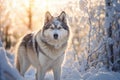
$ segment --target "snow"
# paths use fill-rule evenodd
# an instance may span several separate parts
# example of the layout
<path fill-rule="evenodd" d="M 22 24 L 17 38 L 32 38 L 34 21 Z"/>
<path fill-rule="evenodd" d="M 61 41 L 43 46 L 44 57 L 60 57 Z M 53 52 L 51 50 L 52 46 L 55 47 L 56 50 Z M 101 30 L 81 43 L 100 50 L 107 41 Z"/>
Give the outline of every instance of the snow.
<path fill-rule="evenodd" d="M 0 47 L 0 80 L 6 80 L 10 79 L 11 80 L 15 80 L 19 78 L 19 80 L 23 80 L 23 76 L 22 78 L 21 76 L 17 70 L 16 68 L 15 70 L 15 68 L 10 62 L 6 54 L 7 53 L 4 48 Z M 7 76 L 8 75 L 10 76 Z"/>
<path fill-rule="evenodd" d="M 89 78 L 85 80 L 120 80 L 120 73 L 112 72 L 99 72 L 97 73 L 96 73 L 93 75 L 89 77 L 87 77 Z"/>
<path fill-rule="evenodd" d="M 116 72 L 108 71 L 105 67 L 97 69 L 93 67 L 92 66 L 89 70 L 82 72 L 80 72 L 78 68 L 83 67 L 82 65 L 79 65 L 77 61 L 75 61 L 74 57 L 74 53 L 72 51 L 68 51 L 66 55 L 66 58 L 62 67 L 62 73 L 61 80 L 120 80 L 120 73 Z M 33 67 L 29 67 L 31 68 L 26 72 L 25 76 L 25 80 L 35 80 L 35 75 L 36 71 Z M 45 77 L 45 80 L 54 80 L 53 75 L 53 73 L 52 72 L 48 72 Z M 13 60 L 14 58 L 15 57 L 10 57 L 14 55 L 9 56 L 11 55 L 9 53 L 6 54 L 8 54 L 10 55 L 7 55 L 7 58 L 9 58 L 9 60 Z M 12 72 L 13 73 L 15 72 L 13 71 L 12 71 L 14 66 L 9 68 L 12 68 L 8 70 L 7 68 L 7 70 Z M 6 51 L 2 48 L 0 50 L 2 54 L 2 51 Z M 4 59 L 3 58 L 1 63 L 4 64 L 2 63 Z M 6 55 L 5 54 L 2 58 L 6 56 Z M 12 62 L 11 62 L 12 64 L 14 63 Z M 1 67 L 3 66 L 1 65 L 0 65 Z"/>
<path fill-rule="evenodd" d="M 68 51 L 66 55 L 66 58 L 64 63 L 62 67 L 62 73 L 61 80 L 120 80 L 120 73 L 116 72 L 109 71 L 105 68 L 104 67 L 99 69 L 98 70 L 93 67 L 91 68 L 87 71 L 83 73 L 81 71 L 80 73 L 78 69 L 78 65 L 77 63 L 74 59 L 73 57 L 73 53 L 69 51 Z M 34 68 L 32 66 L 25 75 L 25 79 L 28 80 L 35 80 L 35 74 L 36 72 Z M 54 80 L 53 75 L 53 73 L 52 72 L 48 72 L 45 77 L 45 80 Z M 80 65 L 79 67 L 81 67 Z"/>
<path fill-rule="evenodd" d="M 62 69 L 62 73 L 61 80 L 82 80 L 80 74 L 80 73 L 75 67 L 76 63 L 73 58 L 73 56 L 72 58 L 73 54 L 69 52 L 67 52 L 66 57 L 66 59 L 64 63 L 63 64 Z M 26 71 L 25 78 L 27 80 L 35 80 L 35 74 L 36 72 L 34 68 L 32 66 L 28 71 L 27 73 Z M 51 70 L 50 72 L 47 73 L 45 77 L 45 80 L 54 80 L 53 74 Z M 67 57 L 68 56 L 70 57 Z"/>
<path fill-rule="evenodd" d="M 116 72 L 109 71 L 104 67 L 97 69 L 93 67 L 92 66 L 89 70 L 81 72 L 80 72 L 79 68 L 81 67 L 85 67 L 81 65 L 83 64 L 79 65 L 78 63 L 74 58 L 74 53 L 71 51 L 67 51 L 65 60 L 62 67 L 62 73 L 61 80 L 120 80 L 120 73 Z M 25 73 L 25 80 L 35 80 L 35 76 L 36 70 L 32 67 L 28 68 L 30 69 Z M 50 72 L 48 72 L 45 77 L 45 80 L 54 80 L 52 71 Z M 9 60 L 13 60 L 14 58 L 15 57 L 10 57 L 14 55 L 9 56 L 11 55 L 9 53 L 6 54 L 8 54 L 10 55 L 7 55 L 7 58 L 9 58 Z M 11 71 L 13 70 L 11 69 L 15 66 L 11 67 L 12 68 L 8 70 L 8 69 L 6 70 Z M 1 54 L 2 52 L 3 51 L 4 51 L 1 47 Z M 2 63 L 4 59 L 3 58 L 1 63 L 4 64 Z M 13 64 L 13 61 L 10 62 Z M 5 58 L 6 55 L 4 55 Z M 2 67 L 1 64 L 0 67 Z"/>

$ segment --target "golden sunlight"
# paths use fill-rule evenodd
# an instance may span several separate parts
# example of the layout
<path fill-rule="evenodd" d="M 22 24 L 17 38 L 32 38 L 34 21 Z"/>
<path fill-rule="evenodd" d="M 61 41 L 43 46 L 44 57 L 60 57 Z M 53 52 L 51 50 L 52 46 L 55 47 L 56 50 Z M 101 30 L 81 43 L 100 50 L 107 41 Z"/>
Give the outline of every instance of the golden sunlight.
<path fill-rule="evenodd" d="M 41 10 L 45 12 L 45 11 L 49 11 L 53 12 L 57 10 L 59 6 L 64 4 L 69 1 L 71 0 L 34 0 L 34 5 L 37 5 L 35 6 L 41 9 Z"/>
<path fill-rule="evenodd" d="M 9 33 L 12 34 L 16 33 L 17 31 L 17 36 L 21 36 L 27 32 L 27 31 L 32 30 L 32 31 L 37 30 L 37 29 L 42 27 L 44 20 L 44 15 L 46 11 L 48 11 L 53 15 L 55 14 L 56 15 L 60 13 L 62 9 L 63 11 L 66 6 L 66 5 L 69 1 L 73 1 L 71 0 L 0 0 L 1 2 L 1 4 L 0 4 L 2 7 L 4 9 L 2 14 L 3 14 L 1 21 L 3 20 L 4 23 L 4 18 L 6 18 L 6 15 L 9 14 L 7 17 L 7 20 L 5 20 L 6 24 L 8 22 L 10 23 L 9 27 L 10 25 Z M 16 26 L 17 24 L 17 28 Z M 19 27 L 19 31 L 18 29 Z"/>
<path fill-rule="evenodd" d="M 32 7 L 37 7 L 41 9 L 43 10 L 41 11 L 45 11 L 50 9 L 51 11 L 53 9 L 54 11 L 54 8 L 60 6 L 58 5 L 62 5 L 67 2 L 71 0 L 23 0 L 23 2 L 22 3 L 27 7 L 31 6 Z M 21 1 L 22 1 L 22 0 L 18 0 Z"/>
<path fill-rule="evenodd" d="M 27 9 L 31 8 L 33 12 L 39 11 L 44 13 L 46 11 L 55 12 L 53 11 L 57 12 L 59 9 L 63 9 L 65 5 L 63 5 L 70 1 L 73 1 L 71 0 L 12 0 L 11 2 L 9 1 L 7 2 L 7 0 L 6 1 L 8 5 L 9 4 L 13 5 L 11 7 L 14 9 L 19 9 L 17 10 L 22 9 Z"/>

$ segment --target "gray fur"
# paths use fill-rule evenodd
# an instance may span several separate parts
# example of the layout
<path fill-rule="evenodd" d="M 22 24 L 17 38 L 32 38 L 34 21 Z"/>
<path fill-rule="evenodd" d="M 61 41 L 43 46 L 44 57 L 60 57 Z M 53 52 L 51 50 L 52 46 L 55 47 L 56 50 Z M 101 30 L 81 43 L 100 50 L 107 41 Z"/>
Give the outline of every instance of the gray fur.
<path fill-rule="evenodd" d="M 68 40 L 69 36 L 69 29 L 66 22 L 64 22 L 65 21 L 66 16 L 65 12 L 62 12 L 58 17 L 54 17 L 48 12 L 47 11 L 45 18 L 45 22 L 42 30 L 41 30 L 36 33 L 32 34 L 33 33 L 28 34 L 24 37 L 20 43 L 19 48 L 18 46 L 18 51 L 16 59 L 16 64 L 17 68 L 24 77 L 24 74 L 30 66 L 30 65 L 34 66 L 37 70 L 36 76 L 36 80 L 43 80 L 46 72 L 50 70 L 53 70 L 54 76 L 54 80 L 60 80 L 61 72 L 61 66 L 64 59 L 64 56 L 65 50 L 67 47 Z M 58 38 L 55 39 L 54 36 L 55 33 L 58 34 Z M 55 27 L 57 28 L 51 29 L 51 27 Z M 58 29 L 58 27 L 61 27 L 61 29 Z M 64 18 L 64 20 L 63 19 L 61 18 Z M 62 25 L 63 24 L 65 25 Z"/>

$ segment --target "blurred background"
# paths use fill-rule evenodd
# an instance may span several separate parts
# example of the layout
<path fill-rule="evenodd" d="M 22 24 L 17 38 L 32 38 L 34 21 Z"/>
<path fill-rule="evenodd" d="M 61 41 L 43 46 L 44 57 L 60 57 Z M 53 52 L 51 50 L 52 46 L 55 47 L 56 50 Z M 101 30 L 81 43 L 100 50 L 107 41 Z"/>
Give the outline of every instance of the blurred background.
<path fill-rule="evenodd" d="M 65 0 L 59 0 L 61 1 L 57 0 L 10 0 L 12 1 L 6 0 L 0 0 L 0 28 L 1 34 L 0 32 L 0 37 L 4 43 L 5 47 L 9 49 L 14 46 L 20 37 L 21 37 L 28 32 L 31 32 L 39 29 L 43 26 L 44 20 L 44 15 L 46 11 L 50 11 L 52 15 L 56 15 L 57 16 L 62 11 L 66 11 L 66 13 L 70 11 L 71 9 L 72 11 L 72 7 L 67 7 L 72 5 L 71 4 L 75 1 Z M 75 2 L 77 2 L 76 0 Z M 75 3 L 74 5 L 76 5 Z M 70 9 L 67 9 L 68 8 Z"/>
<path fill-rule="evenodd" d="M 105 26 L 106 12 L 105 8 L 106 10 L 107 4 L 106 6 L 106 1 L 113 1 L 111 0 L 0 0 L 0 38 L 2 41 L 5 48 L 11 52 L 13 52 L 16 44 L 22 36 L 29 32 L 32 32 L 42 28 L 44 20 L 44 15 L 46 11 L 50 11 L 52 15 L 58 16 L 61 12 L 61 11 L 65 11 L 67 14 L 68 24 L 70 25 L 71 29 L 71 39 L 69 51 L 72 52 L 74 60 L 78 65 L 78 71 L 85 71 L 92 67 L 97 68 L 103 67 L 103 66 L 107 68 L 112 69 L 115 61 L 111 63 L 109 63 L 109 59 L 112 62 L 113 58 L 107 56 L 108 50 L 107 52 L 106 46 L 108 39 L 106 39 L 106 30 Z M 118 49 L 117 55 L 119 55 L 120 56 L 120 44 L 119 46 L 116 42 L 115 44 L 117 50 Z M 117 28 L 113 25 L 113 32 L 116 32 Z M 118 4 L 119 4 L 119 0 L 115 0 Z M 115 5 L 114 3 L 110 2 L 110 4 L 114 4 Z M 118 42 L 120 42 L 119 40 L 118 38 Z M 120 57 L 117 58 L 118 60 Z M 115 23 L 117 22 L 112 22 Z M 111 36 L 107 36 L 110 37 L 111 37 Z M 113 39 L 114 37 L 112 36 Z"/>

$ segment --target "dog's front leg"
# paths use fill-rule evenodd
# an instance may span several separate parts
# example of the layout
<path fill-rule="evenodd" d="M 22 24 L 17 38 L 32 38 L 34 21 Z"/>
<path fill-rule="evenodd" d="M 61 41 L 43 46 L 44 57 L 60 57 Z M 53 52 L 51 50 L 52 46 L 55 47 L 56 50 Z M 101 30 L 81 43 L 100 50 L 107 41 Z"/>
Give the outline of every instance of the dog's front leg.
<path fill-rule="evenodd" d="M 45 73 L 46 71 L 41 69 L 39 70 L 37 70 L 36 76 L 36 80 L 44 80 Z"/>
<path fill-rule="evenodd" d="M 53 68 L 54 78 L 54 80 L 60 80 L 61 74 L 61 66 L 57 66 Z"/>

